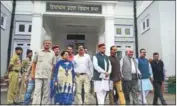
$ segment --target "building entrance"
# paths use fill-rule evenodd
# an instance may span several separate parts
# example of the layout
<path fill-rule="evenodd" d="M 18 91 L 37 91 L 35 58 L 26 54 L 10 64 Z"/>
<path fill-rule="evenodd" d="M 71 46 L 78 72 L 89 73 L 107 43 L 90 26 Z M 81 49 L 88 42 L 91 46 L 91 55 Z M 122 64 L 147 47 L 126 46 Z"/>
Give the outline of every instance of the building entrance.
<path fill-rule="evenodd" d="M 69 45 L 73 47 L 74 53 L 75 55 L 77 52 L 77 48 L 79 44 L 80 46 L 80 44 L 84 46 L 85 46 L 85 35 L 72 34 L 68 34 L 67 37 L 67 45 Z"/>
<path fill-rule="evenodd" d="M 43 17 L 43 23 L 45 31 L 49 34 L 52 40 L 52 44 L 55 45 L 59 45 L 61 49 L 61 51 L 66 50 L 66 47 L 69 45 L 73 46 L 74 52 L 75 53 L 77 53 L 77 47 L 80 43 L 88 48 L 88 54 L 90 54 L 91 55 L 96 53 L 98 41 L 99 36 L 104 34 L 105 22 L 105 18 L 102 16 L 97 17 L 93 16 L 69 15 L 61 15 L 55 16 L 47 14 L 44 14 Z"/>

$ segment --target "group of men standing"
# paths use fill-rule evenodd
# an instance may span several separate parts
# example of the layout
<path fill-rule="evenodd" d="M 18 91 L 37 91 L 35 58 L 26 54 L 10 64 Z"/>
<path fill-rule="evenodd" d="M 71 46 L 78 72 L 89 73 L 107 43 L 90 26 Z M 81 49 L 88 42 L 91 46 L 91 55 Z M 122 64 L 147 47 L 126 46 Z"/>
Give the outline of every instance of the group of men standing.
<path fill-rule="evenodd" d="M 136 59 L 133 56 L 133 50 L 127 48 L 126 56 L 121 59 L 117 56 L 117 46 L 110 46 L 110 56 L 105 55 L 105 44 L 98 44 L 98 52 L 92 58 L 87 54 L 85 49 L 83 45 L 78 45 L 78 53 L 74 56 L 72 47 L 68 46 L 67 51 L 69 52 L 69 56 L 68 60 L 72 61 L 76 77 L 75 76 L 76 91 L 72 94 L 76 94 L 76 98 L 72 98 L 76 100 L 76 104 L 89 104 L 89 99 L 91 84 L 90 86 L 91 79 L 94 83 L 94 91 L 96 95 L 97 104 L 105 104 L 106 97 L 109 95 L 110 104 L 116 104 L 119 100 L 119 104 L 132 104 L 130 100 L 131 95 L 133 104 L 147 104 L 146 97 L 148 94 L 148 92 L 154 89 L 154 97 L 153 104 L 158 104 L 158 98 L 160 98 L 162 104 L 166 104 L 161 89 L 162 82 L 164 81 L 164 66 L 163 62 L 159 58 L 159 54 L 154 52 L 153 56 L 154 58 L 151 63 L 145 58 L 146 54 L 146 50 L 141 48 L 140 53 L 140 57 Z M 8 104 L 16 103 L 16 98 L 21 94 L 23 95 L 22 100 L 24 104 L 28 104 L 32 94 L 33 93 L 33 99 L 32 104 L 52 104 L 52 100 L 50 100 L 50 84 L 53 77 L 53 70 L 55 66 L 56 62 L 62 59 L 59 54 L 60 50 L 59 46 L 54 46 L 50 51 L 51 45 L 51 41 L 46 39 L 43 43 L 44 48 L 39 51 L 34 53 L 33 59 L 31 59 L 32 55 L 32 51 L 30 50 L 27 51 L 27 59 L 21 63 L 20 55 L 22 52 L 22 48 L 18 47 L 16 48 L 16 52 L 11 59 L 8 70 L 9 74 Z M 21 86 L 19 86 L 19 72 L 22 76 Z M 84 102 L 82 99 L 82 90 L 84 87 Z M 20 93 L 19 92 L 19 87 L 21 88 Z M 24 87 L 20 87 L 23 85 Z M 34 90 L 34 94 L 32 91 Z"/>

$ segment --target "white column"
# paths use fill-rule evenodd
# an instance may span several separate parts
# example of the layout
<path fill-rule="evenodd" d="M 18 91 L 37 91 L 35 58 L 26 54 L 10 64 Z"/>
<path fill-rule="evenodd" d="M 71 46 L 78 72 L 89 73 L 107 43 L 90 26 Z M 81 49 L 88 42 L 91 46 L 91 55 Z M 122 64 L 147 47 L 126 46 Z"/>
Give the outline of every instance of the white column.
<path fill-rule="evenodd" d="M 41 49 L 42 39 L 42 16 L 33 16 L 32 21 L 32 27 L 31 42 L 31 48 L 33 51 L 37 51 Z"/>
<path fill-rule="evenodd" d="M 105 38 L 104 34 L 100 35 L 99 36 L 98 44 L 103 43 L 105 42 Z"/>
<path fill-rule="evenodd" d="M 110 55 L 110 47 L 113 46 L 115 41 L 114 36 L 115 33 L 114 28 L 114 18 L 110 17 L 106 17 L 105 20 L 105 38 L 106 52 L 107 55 Z"/>
<path fill-rule="evenodd" d="M 43 39 L 42 37 L 42 33 L 43 23 L 42 23 L 43 21 L 41 7 L 41 2 L 39 1 L 34 1 L 33 15 L 32 20 L 32 26 L 31 41 L 31 48 L 33 51 L 37 51 L 41 49 L 42 39 Z"/>

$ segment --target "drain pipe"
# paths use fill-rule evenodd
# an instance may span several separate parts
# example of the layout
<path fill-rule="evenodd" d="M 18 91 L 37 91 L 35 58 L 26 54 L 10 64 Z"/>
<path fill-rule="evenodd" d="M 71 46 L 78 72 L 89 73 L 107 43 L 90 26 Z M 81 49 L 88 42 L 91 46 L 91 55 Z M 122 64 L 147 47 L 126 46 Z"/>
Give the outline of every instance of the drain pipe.
<path fill-rule="evenodd" d="M 10 61 L 11 54 L 12 40 L 13 35 L 14 23 L 15 14 L 16 4 L 16 0 L 13 0 L 13 4 L 12 7 L 13 5 L 12 10 L 11 21 L 10 28 L 9 41 L 8 45 L 8 49 L 7 62 L 7 68 Z"/>
<path fill-rule="evenodd" d="M 140 57 L 139 56 L 139 54 L 138 51 L 139 53 L 138 46 L 138 35 L 137 22 L 137 16 L 136 18 L 137 13 L 136 4 L 136 0 L 134 0 L 133 3 L 134 17 L 134 28 L 135 40 L 135 44 L 136 54 L 136 58 Z M 143 84 L 141 79 L 141 75 L 140 77 L 139 75 L 140 81 L 141 85 L 140 83 L 141 91 L 141 103 L 143 104 L 144 103 L 143 96 L 144 96 L 143 93 L 143 85 L 141 84 Z"/>
<path fill-rule="evenodd" d="M 138 35 L 137 31 L 138 33 L 137 24 L 137 16 L 136 18 L 137 13 L 136 4 L 136 0 L 134 0 L 133 3 L 134 17 L 134 28 L 135 42 L 136 55 L 137 59 L 139 55 L 138 51 L 139 53 L 138 46 Z"/>

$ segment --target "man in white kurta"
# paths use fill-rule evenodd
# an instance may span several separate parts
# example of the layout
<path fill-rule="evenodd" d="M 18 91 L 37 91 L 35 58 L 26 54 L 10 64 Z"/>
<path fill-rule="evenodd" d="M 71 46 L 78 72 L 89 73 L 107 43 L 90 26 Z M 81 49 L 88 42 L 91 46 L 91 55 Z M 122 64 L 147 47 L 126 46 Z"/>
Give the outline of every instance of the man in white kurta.
<path fill-rule="evenodd" d="M 93 70 L 93 66 L 90 56 L 87 54 L 85 54 L 84 48 L 81 44 L 78 48 L 78 53 L 74 58 L 74 62 L 76 77 L 75 76 L 76 84 L 76 100 L 77 104 L 88 104 L 89 102 L 89 97 L 90 85 L 90 81 L 92 76 Z M 84 85 L 84 99 L 86 100 L 82 101 L 82 88 Z"/>
<path fill-rule="evenodd" d="M 100 44 L 98 45 L 99 51 L 96 55 L 93 56 L 94 75 L 93 77 L 94 83 L 94 92 L 96 92 L 97 102 L 100 106 L 101 103 L 103 105 L 105 103 L 105 99 L 107 91 L 109 91 L 109 82 L 110 82 L 109 78 L 111 71 L 111 66 L 108 56 L 105 55 L 105 44 Z"/>

